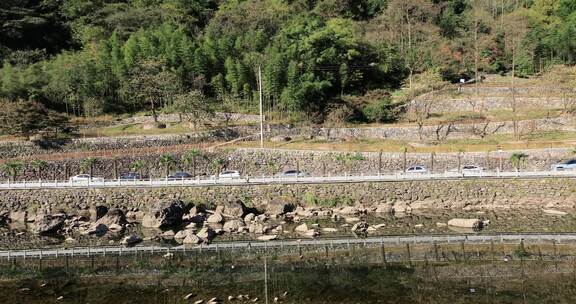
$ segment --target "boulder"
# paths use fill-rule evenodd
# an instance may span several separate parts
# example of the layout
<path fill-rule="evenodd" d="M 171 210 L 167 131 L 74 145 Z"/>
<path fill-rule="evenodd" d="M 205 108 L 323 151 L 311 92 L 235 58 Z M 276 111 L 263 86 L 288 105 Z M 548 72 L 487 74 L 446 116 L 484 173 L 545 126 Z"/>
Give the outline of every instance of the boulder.
<path fill-rule="evenodd" d="M 27 213 L 26 211 L 13 211 L 9 213 L 9 218 L 11 222 L 26 223 Z"/>
<path fill-rule="evenodd" d="M 96 205 L 98 206 L 93 206 L 89 208 L 90 217 L 90 221 L 95 222 L 101 218 L 108 213 L 108 207 L 101 205 Z"/>
<path fill-rule="evenodd" d="M 382 229 L 382 228 L 386 227 L 386 224 L 382 223 L 380 224 L 374 225 L 374 228 L 378 229 Z"/>
<path fill-rule="evenodd" d="M 254 222 L 250 224 L 248 228 L 250 233 L 261 234 L 267 233 L 266 232 L 266 228 L 262 223 Z"/>
<path fill-rule="evenodd" d="M 355 215 L 359 213 L 359 211 L 356 207 L 348 206 L 347 207 L 341 208 L 339 211 L 340 214 L 347 215 Z"/>
<path fill-rule="evenodd" d="M 293 206 L 290 204 L 282 202 L 274 201 L 270 202 L 269 202 L 264 206 L 266 214 L 278 216 L 276 215 L 282 215 L 293 210 Z"/>
<path fill-rule="evenodd" d="M 186 230 L 182 230 L 176 233 L 174 236 L 175 239 L 184 239 L 188 236 L 190 235 L 194 235 L 195 234 L 195 230 L 191 229 L 184 229 Z"/>
<path fill-rule="evenodd" d="M 43 215 L 37 216 L 37 220 L 35 222 L 35 226 L 34 231 L 41 235 L 45 235 L 57 233 L 64 225 L 65 221 L 65 215 L 61 214 L 54 215 Z"/>
<path fill-rule="evenodd" d="M 162 238 L 167 239 L 171 239 L 175 237 L 175 235 L 174 231 L 170 230 L 166 231 L 162 233 Z"/>
<path fill-rule="evenodd" d="M 126 214 L 126 219 L 128 223 L 141 223 L 142 221 L 144 216 L 144 212 L 140 211 L 128 211 Z"/>
<path fill-rule="evenodd" d="M 188 234 L 183 240 L 183 243 L 186 244 L 198 245 L 198 244 L 202 243 L 202 239 L 196 235 L 192 234 Z"/>
<path fill-rule="evenodd" d="M 264 235 L 257 237 L 257 240 L 262 241 L 270 241 L 275 240 L 279 237 L 276 235 Z"/>
<path fill-rule="evenodd" d="M 223 222 L 224 219 L 221 213 L 219 212 L 217 212 L 209 216 L 206 220 L 207 223 L 219 223 Z"/>
<path fill-rule="evenodd" d="M 311 229 L 301 234 L 304 236 L 310 238 L 314 238 L 320 235 L 321 234 L 317 231 L 313 229 Z"/>
<path fill-rule="evenodd" d="M 482 229 L 483 227 L 483 222 L 479 219 L 468 219 L 454 218 L 456 219 L 452 219 L 447 222 L 448 226 L 466 228 L 478 229 Z"/>
<path fill-rule="evenodd" d="M 98 235 L 104 235 L 108 230 L 108 226 L 107 226 L 103 224 L 93 223 L 85 232 L 84 234 L 93 235 L 93 234 Z"/>
<path fill-rule="evenodd" d="M 132 234 L 133 235 L 126 236 L 121 242 L 121 244 L 128 246 L 134 245 L 143 241 L 143 240 L 140 236 Z"/>
<path fill-rule="evenodd" d="M 322 231 L 328 233 L 333 233 L 338 232 L 338 229 L 334 228 L 322 228 Z"/>
<path fill-rule="evenodd" d="M 392 212 L 392 208 L 391 204 L 383 203 L 377 205 L 375 212 L 377 213 L 382 214 L 383 214 Z"/>
<path fill-rule="evenodd" d="M 345 218 L 345 221 L 348 223 L 352 223 L 361 221 L 361 219 L 356 217 L 349 217 Z"/>
<path fill-rule="evenodd" d="M 153 208 L 151 212 L 145 215 L 142 222 L 142 226 L 149 228 L 171 227 L 180 225 L 182 222 L 182 218 L 184 214 L 185 207 L 183 202 L 179 200 L 174 200 L 169 202 L 162 202 L 158 204 Z"/>
<path fill-rule="evenodd" d="M 560 211 L 558 210 L 546 209 L 542 211 L 545 212 L 543 213 L 550 215 L 562 216 L 567 215 L 567 212 Z"/>
<path fill-rule="evenodd" d="M 294 231 L 300 233 L 306 233 L 309 229 L 306 223 L 304 223 L 300 225 L 295 228 Z"/>
<path fill-rule="evenodd" d="M 240 219 L 234 219 L 225 222 L 223 227 L 222 229 L 226 232 L 233 232 L 238 231 L 239 228 L 245 226 L 244 222 Z"/>
<path fill-rule="evenodd" d="M 123 211 L 117 208 L 114 208 L 109 210 L 106 214 L 96 221 L 96 224 L 103 224 L 109 227 L 114 224 L 117 225 L 122 226 L 126 224 L 127 222 L 126 217 Z"/>
<path fill-rule="evenodd" d="M 205 241 L 209 241 L 208 242 L 214 239 L 216 235 L 215 231 L 212 228 L 208 227 L 204 227 L 204 228 L 200 230 L 197 234 L 197 236 Z"/>
<path fill-rule="evenodd" d="M 192 216 L 188 219 L 191 223 L 198 224 L 203 224 L 206 219 L 205 215 L 201 214 L 197 214 Z"/>
<path fill-rule="evenodd" d="M 358 222 L 352 226 L 351 230 L 354 232 L 359 233 L 365 232 L 367 231 L 369 227 L 368 223 L 361 221 L 362 222 Z"/>
<path fill-rule="evenodd" d="M 112 224 L 108 227 L 108 231 L 109 230 L 113 232 L 119 232 L 123 231 L 125 227 L 118 224 Z"/>
<path fill-rule="evenodd" d="M 408 203 L 404 202 L 396 202 L 392 207 L 392 213 L 411 213 L 412 210 Z"/>
<path fill-rule="evenodd" d="M 247 224 L 251 223 L 255 218 L 257 216 L 253 213 L 251 213 L 247 214 L 244 218 L 244 222 Z"/>
<path fill-rule="evenodd" d="M 227 202 L 222 205 L 223 208 L 222 213 L 228 216 L 240 218 L 244 215 L 246 208 L 246 207 L 242 201 L 238 200 L 237 200 L 233 202 Z"/>

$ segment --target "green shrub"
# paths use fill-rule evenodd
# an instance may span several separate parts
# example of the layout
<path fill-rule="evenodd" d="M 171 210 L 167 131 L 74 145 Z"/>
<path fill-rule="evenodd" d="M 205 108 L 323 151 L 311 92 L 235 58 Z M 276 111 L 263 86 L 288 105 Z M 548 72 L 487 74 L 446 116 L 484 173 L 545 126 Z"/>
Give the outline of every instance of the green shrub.
<path fill-rule="evenodd" d="M 368 122 L 391 123 L 397 121 L 400 115 L 400 109 L 399 104 L 392 102 L 390 98 L 386 98 L 380 100 L 376 103 L 369 104 L 364 106 L 362 110 L 364 116 Z"/>
<path fill-rule="evenodd" d="M 315 195 L 313 193 L 307 192 L 304 196 L 304 200 L 307 206 L 315 206 L 317 203 L 317 199 Z"/>

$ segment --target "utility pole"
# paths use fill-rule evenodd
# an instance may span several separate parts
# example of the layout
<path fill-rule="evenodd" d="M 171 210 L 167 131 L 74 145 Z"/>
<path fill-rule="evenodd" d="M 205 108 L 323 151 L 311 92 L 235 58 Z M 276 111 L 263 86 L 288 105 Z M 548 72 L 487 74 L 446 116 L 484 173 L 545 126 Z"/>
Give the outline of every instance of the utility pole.
<path fill-rule="evenodd" d="M 259 101 L 260 121 L 260 148 L 263 149 L 264 147 L 264 133 L 263 126 L 264 122 L 263 111 L 263 103 L 262 82 L 261 67 L 260 64 L 258 68 L 259 90 Z"/>
<path fill-rule="evenodd" d="M 265 253 L 264 258 L 264 273 L 265 291 L 265 304 L 268 304 L 268 282 L 267 265 L 267 257 Z"/>

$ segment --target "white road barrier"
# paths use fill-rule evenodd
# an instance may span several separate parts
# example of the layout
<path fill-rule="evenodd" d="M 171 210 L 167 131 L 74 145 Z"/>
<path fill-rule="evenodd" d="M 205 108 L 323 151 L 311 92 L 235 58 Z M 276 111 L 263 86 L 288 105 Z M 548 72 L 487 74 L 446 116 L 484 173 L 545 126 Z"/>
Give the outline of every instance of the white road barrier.
<path fill-rule="evenodd" d="M 386 182 L 432 180 L 491 179 L 507 179 L 562 178 L 576 178 L 576 171 L 544 171 L 522 172 L 508 172 L 488 171 L 468 173 L 448 172 L 438 173 L 414 173 L 370 174 L 364 174 L 357 176 L 344 175 L 340 176 L 286 177 L 271 176 L 251 177 L 244 177 L 236 179 L 219 179 L 215 178 L 203 179 L 169 179 L 125 180 L 83 181 L 57 181 L 52 180 L 20 181 L 15 182 L 5 181 L 0 183 L 0 189 L 40 189 L 63 188 L 138 188 L 173 187 L 214 186 L 212 185 L 225 186 L 280 184 L 327 184 L 369 182 Z"/>

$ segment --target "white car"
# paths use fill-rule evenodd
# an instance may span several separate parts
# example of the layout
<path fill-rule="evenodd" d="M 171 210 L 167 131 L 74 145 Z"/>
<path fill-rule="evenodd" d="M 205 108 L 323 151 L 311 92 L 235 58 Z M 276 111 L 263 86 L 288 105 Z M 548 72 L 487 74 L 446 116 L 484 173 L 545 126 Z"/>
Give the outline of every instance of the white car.
<path fill-rule="evenodd" d="M 418 166 L 413 166 L 409 167 L 406 171 L 406 173 L 411 174 L 423 174 L 428 172 L 426 167 L 421 165 L 416 165 Z"/>
<path fill-rule="evenodd" d="M 555 164 L 551 166 L 552 171 L 563 171 L 572 170 L 576 169 L 576 159 L 569 159 L 571 160 L 564 161 L 560 163 Z"/>
<path fill-rule="evenodd" d="M 220 173 L 218 176 L 219 179 L 234 179 L 241 178 L 241 175 L 239 171 L 233 170 L 228 170 Z"/>
<path fill-rule="evenodd" d="M 484 168 L 474 165 L 466 165 L 462 167 L 461 172 L 466 173 L 480 173 L 484 171 Z"/>
<path fill-rule="evenodd" d="M 296 170 L 288 170 L 278 175 L 281 177 L 309 177 L 310 175 L 308 173 Z"/>
<path fill-rule="evenodd" d="M 91 176 L 87 174 L 82 174 L 78 175 L 70 177 L 69 181 L 72 182 L 89 182 L 87 181 L 94 182 L 104 182 L 104 178 Z"/>

